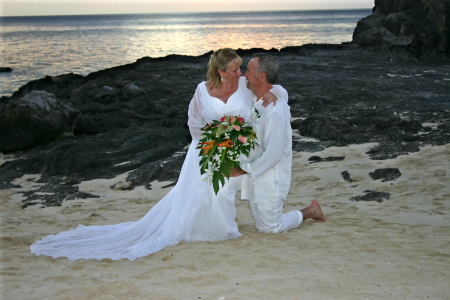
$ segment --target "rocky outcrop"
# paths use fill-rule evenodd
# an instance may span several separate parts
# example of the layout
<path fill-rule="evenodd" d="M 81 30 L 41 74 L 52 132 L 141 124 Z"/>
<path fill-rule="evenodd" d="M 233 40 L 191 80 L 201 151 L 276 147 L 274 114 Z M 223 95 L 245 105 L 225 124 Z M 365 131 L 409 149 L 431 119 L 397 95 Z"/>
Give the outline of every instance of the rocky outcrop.
<path fill-rule="evenodd" d="M 385 200 L 389 200 L 390 196 L 390 194 L 386 192 L 380 192 L 367 190 L 363 192 L 367 194 L 364 195 L 356 196 L 349 199 L 352 201 L 367 201 L 367 202 L 371 201 L 375 201 L 381 203 Z"/>
<path fill-rule="evenodd" d="M 11 152 L 28 148 L 36 144 L 50 141 L 55 139 L 67 132 L 71 132 L 71 127 L 75 118 L 78 113 L 74 108 L 56 98 L 54 94 L 43 91 L 30 91 L 32 92 L 19 99 L 11 99 L 0 104 L 0 141 L 0 151 L 5 152 Z"/>
<path fill-rule="evenodd" d="M 387 168 L 383 169 L 378 169 L 373 172 L 371 172 L 369 173 L 370 177 L 374 180 L 382 179 L 382 182 L 390 181 L 394 180 L 398 178 L 402 175 L 398 168 Z"/>
<path fill-rule="evenodd" d="M 450 58 L 450 0 L 375 0 L 375 6 L 373 10 L 373 14 L 363 19 L 358 22 L 353 34 L 353 41 L 359 45 L 364 49 L 380 53 L 391 58 L 406 58 L 433 59 Z"/>
<path fill-rule="evenodd" d="M 26 194 L 23 207 L 38 204 L 49 206 L 59 205 L 66 200 L 94 196 L 78 190 L 76 185 L 79 181 L 100 178 L 111 178 L 129 171 L 125 182 L 116 184 L 112 188 L 131 189 L 141 184 L 150 189 L 150 181 L 163 180 L 176 181 L 185 155 L 185 147 L 191 141 L 187 125 L 187 107 L 198 83 L 205 80 L 206 66 L 211 53 L 196 57 L 173 55 L 162 58 L 143 58 L 131 64 L 103 70 L 84 76 L 73 74 L 50 76 L 29 82 L 9 97 L 0 97 L 0 152 L 15 152 L 15 157 L 0 165 L 0 189 L 17 188 L 11 181 L 25 174 L 42 174 L 41 183 L 47 183 L 44 187 Z M 278 80 L 289 93 L 289 103 L 294 120 L 291 124 L 295 132 L 292 148 L 296 151 L 317 152 L 329 147 L 372 142 L 379 144 L 366 153 L 373 159 L 390 159 L 420 150 L 419 146 L 450 144 L 449 68 L 445 61 L 421 62 L 406 60 L 389 60 L 364 55 L 366 50 L 381 53 L 387 57 L 442 58 L 449 55 L 449 0 L 376 0 L 373 14 L 359 21 L 353 36 L 354 43 L 344 43 L 340 45 L 308 45 L 267 50 L 255 49 L 236 51 L 244 58 L 244 66 L 254 52 L 269 52 L 279 61 L 282 71 Z M 381 201 L 389 199 L 389 193 L 367 191 L 365 195 L 351 198 L 355 201 Z M 399 172 L 388 170 L 387 174 L 377 170 L 372 177 L 390 180 L 399 176 Z M 330 161 L 342 158 L 315 156 L 311 162 Z M 348 172 L 342 172 L 344 180 L 353 182 Z"/>
<path fill-rule="evenodd" d="M 14 158 L 0 165 L 0 189 L 11 187 L 11 181 L 25 174 L 42 174 L 41 182 L 49 184 L 63 184 L 63 178 L 70 177 L 80 181 L 98 178 L 112 178 L 128 171 L 127 189 L 140 185 L 150 188 L 150 182 L 154 180 L 176 181 L 184 158 L 185 148 L 191 140 L 187 126 L 187 109 L 196 87 L 205 77 L 209 53 L 198 57 L 172 56 L 161 58 L 143 58 L 134 63 L 100 71 L 84 76 L 69 74 L 41 79 L 28 83 L 10 97 L 0 98 L 1 112 L 5 111 L 6 104 L 19 103 L 37 93 L 73 109 L 77 118 L 68 120 L 68 132 L 51 139 L 41 139 L 31 148 L 24 148 L 14 153 Z M 388 61 L 360 55 L 360 50 L 356 44 L 337 45 L 309 45 L 269 51 L 280 62 L 281 70 L 279 82 L 289 93 L 289 102 L 294 120 L 291 124 L 296 134 L 293 147 L 295 151 L 317 152 L 327 147 L 371 142 L 379 145 L 367 153 L 373 159 L 387 159 L 417 151 L 424 145 L 440 145 L 450 143 L 449 68 L 445 63 Z M 253 53 L 262 49 L 238 50 L 246 65 Z M 57 199 L 67 199 L 76 192 L 66 188 Z M 54 203 L 43 199 L 34 199 L 29 195 L 29 203 Z M 11 128 L 21 128 L 10 122 Z M 320 158 L 325 162 L 335 158 Z"/>
<path fill-rule="evenodd" d="M 80 192 L 78 186 L 66 185 L 61 184 L 58 182 L 52 182 L 48 184 L 43 186 L 42 186 L 35 190 L 21 192 L 25 198 L 22 202 L 23 203 L 21 207 L 23 209 L 29 206 L 39 204 L 46 206 L 61 206 L 62 202 L 66 200 L 82 199 L 93 198 L 99 198 L 100 196 L 81 191 Z"/>
<path fill-rule="evenodd" d="M 345 159 L 345 156 L 335 157 L 333 156 L 324 158 L 317 156 L 313 155 L 315 156 L 312 156 L 307 160 L 311 163 L 325 162 L 336 161 L 341 161 Z"/>

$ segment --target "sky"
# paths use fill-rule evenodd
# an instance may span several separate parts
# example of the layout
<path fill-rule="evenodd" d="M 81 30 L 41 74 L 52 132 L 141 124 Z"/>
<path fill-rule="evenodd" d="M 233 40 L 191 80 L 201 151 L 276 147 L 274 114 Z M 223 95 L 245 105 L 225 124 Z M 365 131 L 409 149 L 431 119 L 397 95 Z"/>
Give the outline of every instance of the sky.
<path fill-rule="evenodd" d="M 250 11 L 273 10 L 307 10 L 340 9 L 368 9 L 372 8 L 374 4 L 374 0 L 243 0 L 239 1 L 233 0 L 203 0 L 199 1 L 189 0 L 0 0 L 0 16 L 7 16 L 59 15 L 113 14 L 150 13 L 216 12 L 223 11 Z"/>

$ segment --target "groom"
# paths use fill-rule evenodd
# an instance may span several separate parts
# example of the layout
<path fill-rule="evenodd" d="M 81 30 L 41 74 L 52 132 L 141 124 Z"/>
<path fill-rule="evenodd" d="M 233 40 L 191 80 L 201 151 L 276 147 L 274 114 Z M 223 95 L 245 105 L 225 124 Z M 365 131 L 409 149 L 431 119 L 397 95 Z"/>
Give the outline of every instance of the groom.
<path fill-rule="evenodd" d="M 237 176 L 245 174 L 242 183 L 242 190 L 241 195 L 242 199 L 248 199 L 250 207 L 257 229 L 262 232 L 271 233 L 277 233 L 298 227 L 302 221 L 311 218 L 318 222 L 325 222 L 326 218 L 318 202 L 313 200 L 309 206 L 299 211 L 292 211 L 283 215 L 283 203 L 286 199 L 290 187 L 292 160 L 292 132 L 290 124 L 290 109 L 288 105 L 288 93 L 283 87 L 274 84 L 278 77 L 279 69 L 279 64 L 271 55 L 263 53 L 256 53 L 248 63 L 245 75 L 248 81 L 247 86 L 254 94 L 255 107 L 259 115 L 251 122 L 257 136 L 257 144 L 248 157 L 242 157 L 240 163 L 241 170 L 231 176 Z M 261 104 L 263 95 L 269 90 L 279 98 L 275 107 L 272 103 L 265 108 Z"/>

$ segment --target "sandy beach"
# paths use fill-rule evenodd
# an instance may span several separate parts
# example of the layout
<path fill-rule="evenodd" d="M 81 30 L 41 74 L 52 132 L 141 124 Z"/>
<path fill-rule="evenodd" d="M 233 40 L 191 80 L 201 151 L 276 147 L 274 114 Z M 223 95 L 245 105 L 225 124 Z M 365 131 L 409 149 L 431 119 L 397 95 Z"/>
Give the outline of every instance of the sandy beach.
<path fill-rule="evenodd" d="M 383 161 L 370 160 L 366 152 L 377 144 L 364 144 L 345 147 L 332 147 L 317 153 L 294 153 L 293 174 L 291 189 L 284 211 L 302 208 L 317 198 L 328 218 L 326 223 L 316 224 L 306 220 L 299 228 L 280 234 L 264 234 L 256 231 L 247 203 L 237 198 L 237 220 L 242 235 L 240 239 L 217 242 L 181 243 L 135 261 L 90 260 L 70 261 L 66 259 L 32 255 L 29 250 L 30 244 L 46 235 L 83 225 L 104 225 L 139 219 L 162 197 L 168 192 L 170 188 L 160 188 L 169 182 L 153 182 L 151 192 L 139 187 L 129 191 L 113 191 L 110 186 L 126 178 L 126 174 L 107 180 L 100 179 L 79 183 L 80 190 L 102 196 L 95 199 L 65 201 L 62 206 L 43 208 L 37 205 L 21 209 L 22 194 L 15 192 L 37 188 L 39 175 L 27 175 L 12 182 L 24 188 L 0 191 L 1 211 L 1 299 L 293 299 L 448 299 L 450 279 L 450 145 L 421 148 L 418 152 Z M 373 180 L 368 174 L 380 168 L 398 168 L 403 175 L 394 181 Z M 380 203 L 376 202 L 350 201 L 351 197 L 363 195 L 365 190 L 377 191 L 390 193 L 390 199 Z M 345 156 L 345 160 L 310 164 L 307 159 L 314 155 L 327 156 Z M 354 182 L 346 182 L 340 174 L 347 170 Z"/>

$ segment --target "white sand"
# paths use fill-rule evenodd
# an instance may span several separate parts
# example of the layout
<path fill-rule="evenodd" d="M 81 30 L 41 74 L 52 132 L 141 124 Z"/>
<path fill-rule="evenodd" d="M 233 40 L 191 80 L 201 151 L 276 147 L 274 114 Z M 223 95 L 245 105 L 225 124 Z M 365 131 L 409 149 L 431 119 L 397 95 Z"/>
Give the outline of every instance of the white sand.
<path fill-rule="evenodd" d="M 318 153 L 297 153 L 294 157 L 292 188 L 284 210 L 301 209 L 313 199 L 319 199 L 328 218 L 327 223 L 315 224 L 307 220 L 298 228 L 282 234 L 263 234 L 256 231 L 246 201 L 237 200 L 238 222 L 243 238 L 214 243 L 181 243 L 135 261 L 85 260 L 72 262 L 63 258 L 37 257 L 30 253 L 28 245 L 44 236 L 75 227 L 79 224 L 92 225 L 110 224 L 139 219 L 169 190 L 158 188 L 168 183 L 153 183 L 153 190 L 113 191 L 109 187 L 127 176 L 123 175 L 111 180 L 95 180 L 79 184 L 80 190 L 100 195 L 98 199 L 66 201 L 63 206 L 41 209 L 39 204 L 20 210 L 22 196 L 12 191 L 0 191 L 1 215 L 1 287 L 2 299 L 278 299 L 449 299 L 450 286 L 450 145 L 422 148 L 420 152 L 384 161 L 371 161 L 365 153 L 373 144 L 366 144 L 340 148 L 330 148 Z M 403 175 L 395 181 L 385 182 L 372 180 L 368 174 L 376 168 L 397 167 Z M 392 197 L 382 203 L 348 201 L 351 197 L 364 194 L 364 190 L 388 192 Z M 346 156 L 344 161 L 309 164 L 307 160 L 311 155 L 328 156 Z M 26 179 L 39 177 L 31 175 L 15 181 L 27 190 L 39 185 Z M 348 171 L 357 182 L 350 183 L 343 180 L 341 171 Z"/>

